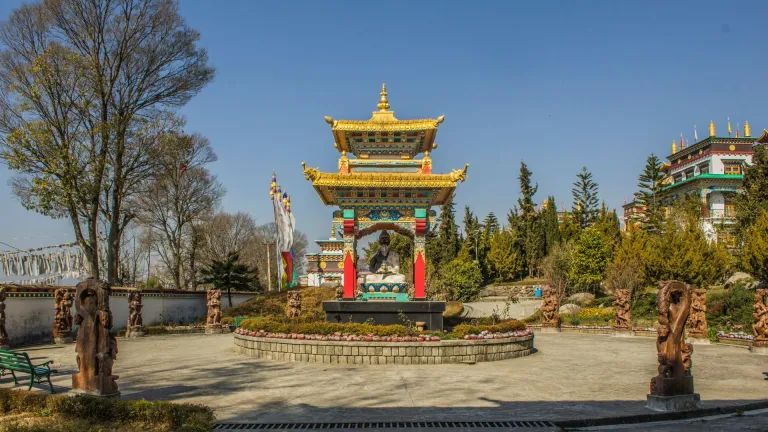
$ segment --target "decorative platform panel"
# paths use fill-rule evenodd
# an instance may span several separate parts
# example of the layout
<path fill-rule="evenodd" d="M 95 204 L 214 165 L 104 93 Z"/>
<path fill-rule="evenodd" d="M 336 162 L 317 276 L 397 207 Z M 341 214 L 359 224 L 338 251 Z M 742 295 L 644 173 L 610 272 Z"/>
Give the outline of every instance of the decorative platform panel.
<path fill-rule="evenodd" d="M 440 364 L 505 360 L 530 355 L 533 348 L 534 336 L 516 337 L 501 339 L 475 340 L 453 340 L 434 342 L 350 342 L 262 338 L 235 334 L 234 341 L 237 352 L 256 358 L 300 362 L 347 364 Z"/>
<path fill-rule="evenodd" d="M 401 292 L 406 293 L 408 292 L 408 286 L 409 286 L 407 282 L 398 283 L 390 282 L 377 282 L 375 283 L 364 283 L 365 291 L 373 293 L 373 292 L 390 293 L 397 293 Z"/>

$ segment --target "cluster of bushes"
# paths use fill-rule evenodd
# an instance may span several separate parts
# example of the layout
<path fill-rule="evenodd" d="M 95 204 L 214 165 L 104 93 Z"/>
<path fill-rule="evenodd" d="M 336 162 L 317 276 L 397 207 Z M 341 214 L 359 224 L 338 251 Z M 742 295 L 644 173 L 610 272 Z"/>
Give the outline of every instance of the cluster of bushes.
<path fill-rule="evenodd" d="M 259 316 L 279 318 L 280 317 L 285 317 L 285 308 L 287 304 L 287 290 L 280 292 L 268 292 L 247 301 L 241 304 L 228 309 L 223 312 L 222 323 L 228 324 L 233 322 L 233 317 L 254 317 Z M 325 319 L 325 314 L 322 308 L 322 302 L 335 299 L 335 288 L 319 287 L 309 287 L 301 289 L 302 318 L 307 321 L 321 321 Z"/>
<path fill-rule="evenodd" d="M 733 325 L 744 325 L 744 332 L 751 332 L 753 320 L 754 292 L 747 289 L 743 284 L 739 284 L 728 290 L 713 290 L 707 293 L 707 322 L 709 327 L 722 330 L 729 331 Z"/>
<path fill-rule="evenodd" d="M 614 313 L 613 309 L 594 307 L 592 308 L 585 308 L 575 314 L 561 314 L 561 321 L 566 324 L 573 325 L 613 325 Z"/>
<path fill-rule="evenodd" d="M 200 432 L 212 430 L 215 417 L 212 410 L 206 406 L 191 404 L 180 404 L 160 401 L 152 402 L 141 400 L 125 400 L 106 398 L 56 396 L 37 392 L 17 391 L 6 389 L 0 389 L 0 422 L 4 416 L 28 414 L 35 417 L 34 421 L 25 421 L 23 425 L 4 423 L 5 430 L 12 430 L 29 432 L 46 431 L 93 431 L 137 430 L 157 432 Z"/>

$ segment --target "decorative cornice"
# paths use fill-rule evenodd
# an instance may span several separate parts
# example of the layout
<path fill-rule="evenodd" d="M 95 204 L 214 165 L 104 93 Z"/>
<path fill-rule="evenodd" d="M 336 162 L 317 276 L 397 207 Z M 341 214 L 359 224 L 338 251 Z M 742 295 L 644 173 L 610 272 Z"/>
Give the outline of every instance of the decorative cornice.
<path fill-rule="evenodd" d="M 447 174 L 392 173 L 354 173 L 343 175 L 336 173 L 324 173 L 315 168 L 310 168 L 302 161 L 305 179 L 312 181 L 314 187 L 361 187 L 384 188 L 411 188 L 415 187 L 436 188 L 455 187 L 457 183 L 465 181 L 469 163 L 462 170 L 454 170 Z"/>

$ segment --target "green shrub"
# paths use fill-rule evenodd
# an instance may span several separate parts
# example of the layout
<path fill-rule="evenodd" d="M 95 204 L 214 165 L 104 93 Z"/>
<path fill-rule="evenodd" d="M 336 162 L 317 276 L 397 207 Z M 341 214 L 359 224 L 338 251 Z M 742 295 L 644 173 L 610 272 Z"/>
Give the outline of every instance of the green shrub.
<path fill-rule="evenodd" d="M 453 334 L 458 338 L 464 338 L 464 336 L 471 334 L 478 334 L 486 330 L 493 332 L 507 332 L 519 330 L 524 330 L 526 327 L 523 322 L 516 320 L 509 320 L 497 324 L 489 325 L 459 324 L 453 330 Z"/>
<path fill-rule="evenodd" d="M 631 308 L 631 315 L 633 319 L 656 320 L 658 316 L 657 295 L 655 292 L 641 292 L 636 298 Z"/>
<path fill-rule="evenodd" d="M 51 420 L 56 427 L 35 424 L 28 427 L 17 427 L 11 430 L 28 431 L 64 430 L 83 431 L 88 430 L 101 431 L 112 430 L 121 425 L 126 427 L 119 429 L 176 431 L 181 432 L 200 432 L 212 430 L 215 417 L 211 409 L 202 405 L 173 403 L 161 401 L 125 400 L 107 398 L 58 396 L 35 392 L 0 389 L 0 409 L 2 415 L 27 413 L 45 416 L 55 416 Z"/>
<path fill-rule="evenodd" d="M 449 289 L 454 299 L 458 301 L 470 301 L 477 297 L 480 292 L 483 281 L 482 271 L 476 262 L 467 258 L 460 256 L 452 261 L 446 266 L 442 267 L 444 278 L 444 282 Z"/>
<path fill-rule="evenodd" d="M 744 325 L 744 332 L 750 332 L 752 327 L 752 318 L 754 298 L 754 293 L 746 289 L 743 284 L 739 284 L 728 290 L 720 291 L 709 291 L 707 299 L 707 322 L 710 327 L 722 329 L 726 329 L 726 323 Z"/>
<path fill-rule="evenodd" d="M 257 318 L 243 321 L 240 327 L 251 331 L 263 330 L 267 332 L 278 333 L 286 333 L 330 335 L 337 332 L 358 335 L 366 335 L 373 334 L 377 336 L 389 336 L 393 335 L 402 336 L 412 335 L 414 332 L 403 325 L 380 325 L 356 323 L 331 323 L 322 321 L 308 322 L 294 321 L 296 322 L 283 322 L 277 321 L 267 318 Z"/>
<path fill-rule="evenodd" d="M 226 318 L 243 317 L 253 317 L 262 316 L 271 317 L 275 319 L 281 319 L 285 317 L 285 307 L 287 303 L 287 290 L 279 292 L 268 292 L 251 299 L 241 304 L 228 309 L 223 312 L 222 323 Z M 322 302 L 335 299 L 336 292 L 335 288 L 316 287 L 300 288 L 302 307 L 302 319 L 306 321 L 321 321 L 325 319 L 325 314 L 322 308 Z"/>
<path fill-rule="evenodd" d="M 590 303 L 592 304 L 599 307 L 600 306 L 611 306 L 614 300 L 615 300 L 615 296 L 611 295 L 609 296 L 608 296 L 596 298 Z"/>

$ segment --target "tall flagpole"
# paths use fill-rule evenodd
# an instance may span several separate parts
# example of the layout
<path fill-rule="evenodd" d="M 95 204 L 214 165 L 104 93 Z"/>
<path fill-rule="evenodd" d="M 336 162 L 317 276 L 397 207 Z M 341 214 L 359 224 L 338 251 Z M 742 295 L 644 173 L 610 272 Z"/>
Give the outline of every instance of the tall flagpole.
<path fill-rule="evenodd" d="M 268 273 L 268 291 L 271 292 L 271 270 L 270 253 L 269 242 L 266 242 L 267 255 L 268 267 L 267 265 Z"/>

